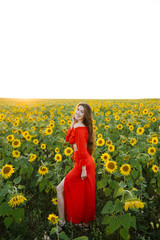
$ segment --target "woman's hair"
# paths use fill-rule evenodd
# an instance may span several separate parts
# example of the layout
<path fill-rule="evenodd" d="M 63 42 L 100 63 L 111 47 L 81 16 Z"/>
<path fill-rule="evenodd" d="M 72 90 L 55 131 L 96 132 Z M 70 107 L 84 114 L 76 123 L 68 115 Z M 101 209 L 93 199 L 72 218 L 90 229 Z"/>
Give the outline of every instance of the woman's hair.
<path fill-rule="evenodd" d="M 92 110 L 89 104 L 81 102 L 76 106 L 76 110 L 79 106 L 83 106 L 84 108 L 84 113 L 83 124 L 87 127 L 89 134 L 87 146 L 88 150 L 91 155 L 94 153 L 95 143 L 95 133 L 93 129 L 93 123 Z"/>

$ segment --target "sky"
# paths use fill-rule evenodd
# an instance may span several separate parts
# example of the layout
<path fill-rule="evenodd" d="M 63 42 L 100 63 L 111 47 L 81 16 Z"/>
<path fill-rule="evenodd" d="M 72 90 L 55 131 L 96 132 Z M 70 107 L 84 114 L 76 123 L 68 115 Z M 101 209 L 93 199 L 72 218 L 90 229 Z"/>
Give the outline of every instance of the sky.
<path fill-rule="evenodd" d="M 69 0 L 53 1 L 29 0 L 25 1 L 17 0 L 0 1 L 0 98 L 35 98 L 58 99 L 131 99 L 154 98 L 160 98 L 159 84 L 160 76 L 160 0 L 136 0 L 132 1 L 128 0 L 124 1 L 110 0 L 85 1 Z"/>

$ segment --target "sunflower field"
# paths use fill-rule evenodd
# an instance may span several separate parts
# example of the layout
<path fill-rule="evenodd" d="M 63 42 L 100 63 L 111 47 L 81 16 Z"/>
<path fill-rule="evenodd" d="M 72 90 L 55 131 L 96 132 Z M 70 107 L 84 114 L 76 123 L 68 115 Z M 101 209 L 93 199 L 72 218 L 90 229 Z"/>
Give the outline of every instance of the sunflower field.
<path fill-rule="evenodd" d="M 77 239 L 102 240 L 109 239 L 113 240 L 144 239 L 160 239 L 160 176 L 159 172 L 160 160 L 159 152 L 160 142 L 160 99 L 119 100 L 84 100 L 36 99 L 32 100 L 12 99 L 1 99 L 0 112 L 0 240 L 29 239 L 33 240 L 46 239 Z M 83 232 L 75 228 L 71 223 L 67 223 L 67 229 L 59 234 L 57 233 L 58 214 L 56 187 L 68 172 L 73 168 L 72 155 L 73 151 L 71 145 L 65 141 L 66 134 L 72 121 L 72 115 L 78 102 L 88 102 L 92 108 L 94 129 L 96 133 L 94 157 L 96 168 L 96 219 L 91 224 L 90 232 Z"/>

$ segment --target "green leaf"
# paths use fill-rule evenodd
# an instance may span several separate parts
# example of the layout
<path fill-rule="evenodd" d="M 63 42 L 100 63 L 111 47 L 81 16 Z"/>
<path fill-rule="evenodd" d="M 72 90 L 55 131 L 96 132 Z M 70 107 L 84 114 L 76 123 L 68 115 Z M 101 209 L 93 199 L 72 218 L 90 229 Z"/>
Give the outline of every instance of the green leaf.
<path fill-rule="evenodd" d="M 5 227 L 8 228 L 9 228 L 9 227 L 11 224 L 13 220 L 13 218 L 11 217 L 6 217 L 4 220 Z"/>
<path fill-rule="evenodd" d="M 120 234 L 123 239 L 126 240 L 128 239 L 128 230 L 127 230 L 124 228 L 120 230 Z"/>
<path fill-rule="evenodd" d="M 105 215 L 105 217 L 103 219 L 102 223 L 103 225 L 107 225 L 108 221 L 110 217 L 109 215 Z"/>
<path fill-rule="evenodd" d="M 132 169 L 131 174 L 135 180 L 137 178 L 139 173 L 137 172 L 139 171 L 133 170 Z"/>
<path fill-rule="evenodd" d="M 59 236 L 61 240 L 62 239 L 65 240 L 70 240 L 64 231 L 62 231 Z"/>
<path fill-rule="evenodd" d="M 18 177 L 12 181 L 16 184 L 19 184 L 21 180 L 21 176 Z"/>
<path fill-rule="evenodd" d="M 114 210 L 113 203 L 112 201 L 108 201 L 103 208 L 101 212 L 103 214 L 109 213 L 113 213 Z"/>
<path fill-rule="evenodd" d="M 104 192 L 107 198 L 108 195 L 109 196 L 112 191 L 110 188 L 106 188 Z"/>
<path fill-rule="evenodd" d="M 10 188 L 11 187 L 7 184 L 5 185 L 4 185 L 2 189 L 0 191 L 0 196 L 5 196 L 8 192 L 8 191 Z"/>
<path fill-rule="evenodd" d="M 97 184 L 97 189 L 101 189 L 102 187 L 102 181 L 98 181 Z"/>
<path fill-rule="evenodd" d="M 23 165 L 22 166 L 20 170 L 20 174 L 24 174 L 25 175 L 26 174 L 28 170 L 28 166 L 25 164 Z"/>
<path fill-rule="evenodd" d="M 121 186 L 121 189 L 120 187 L 115 195 L 115 197 L 123 195 L 125 192 L 125 191 Z"/>
<path fill-rule="evenodd" d="M 53 227 L 50 232 L 50 235 L 55 234 L 53 233 L 57 232 L 57 228 L 55 227 Z"/>
<path fill-rule="evenodd" d="M 18 223 L 22 222 L 21 221 L 24 217 L 24 208 L 17 208 L 12 211 L 12 215 L 16 222 Z"/>
<path fill-rule="evenodd" d="M 124 207 L 124 203 L 120 202 L 119 199 L 117 199 L 114 206 L 114 211 L 117 213 L 122 211 Z"/>
<path fill-rule="evenodd" d="M 129 213 L 124 214 L 126 215 L 121 215 L 119 219 L 122 226 L 127 230 L 130 228 L 131 224 L 131 217 Z"/>
<path fill-rule="evenodd" d="M 0 206 L 0 216 L 4 216 L 8 214 L 11 210 L 12 209 L 11 206 L 10 206 L 5 202 L 3 202 Z"/>
<path fill-rule="evenodd" d="M 112 234 L 114 232 L 120 227 L 120 224 L 119 219 L 118 219 L 115 217 L 110 217 L 109 222 L 110 233 Z"/>
<path fill-rule="evenodd" d="M 131 218 L 131 226 L 136 230 L 137 229 L 136 224 L 136 218 L 137 217 L 133 216 Z"/>
<path fill-rule="evenodd" d="M 88 240 L 88 237 L 84 236 L 80 236 L 82 237 L 75 238 L 72 240 Z"/>
<path fill-rule="evenodd" d="M 0 203 L 3 201 L 4 197 L 2 196 L 0 196 Z"/>
<path fill-rule="evenodd" d="M 124 188 L 128 185 L 124 182 L 122 180 L 119 184 L 119 186 L 122 188 Z"/>
<path fill-rule="evenodd" d="M 39 190 L 41 193 L 44 189 L 47 183 L 47 179 L 44 179 L 40 182 L 39 186 Z"/>
<path fill-rule="evenodd" d="M 33 168 L 30 164 L 28 170 L 27 175 L 29 179 L 34 169 Z"/>

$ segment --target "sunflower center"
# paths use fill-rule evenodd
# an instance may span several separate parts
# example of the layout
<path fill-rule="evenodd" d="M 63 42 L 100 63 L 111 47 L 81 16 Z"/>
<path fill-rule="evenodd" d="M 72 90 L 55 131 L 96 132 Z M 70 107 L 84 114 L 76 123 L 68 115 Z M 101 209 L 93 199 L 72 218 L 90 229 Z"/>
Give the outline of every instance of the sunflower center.
<path fill-rule="evenodd" d="M 14 145 L 18 145 L 19 142 L 16 140 L 15 142 L 14 140 Z"/>
<path fill-rule="evenodd" d="M 5 167 L 3 171 L 5 173 L 3 174 L 8 174 L 10 172 L 11 168 L 9 167 Z"/>
<path fill-rule="evenodd" d="M 114 169 L 115 166 L 114 163 L 109 163 L 108 166 L 109 167 L 107 168 Z"/>
<path fill-rule="evenodd" d="M 47 168 L 41 167 L 41 171 L 45 171 L 46 169 Z"/>
<path fill-rule="evenodd" d="M 128 166 L 124 166 L 123 169 L 124 172 L 128 172 L 129 169 Z"/>

